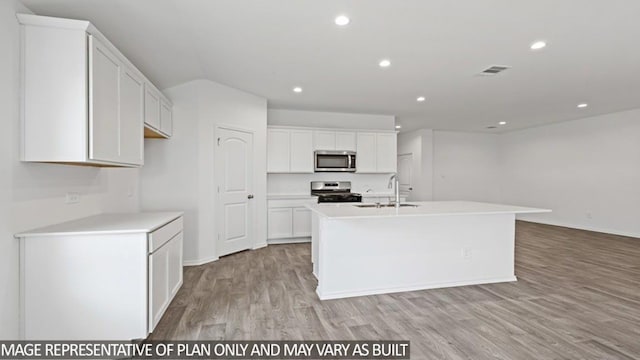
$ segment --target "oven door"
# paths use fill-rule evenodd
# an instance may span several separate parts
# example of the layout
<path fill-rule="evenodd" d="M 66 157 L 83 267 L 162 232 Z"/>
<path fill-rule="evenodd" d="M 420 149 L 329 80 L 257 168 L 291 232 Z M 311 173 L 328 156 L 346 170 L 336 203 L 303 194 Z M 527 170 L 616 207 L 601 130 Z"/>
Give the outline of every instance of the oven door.
<path fill-rule="evenodd" d="M 315 164 L 314 168 L 315 172 L 356 172 L 355 153 L 350 152 L 315 151 Z"/>

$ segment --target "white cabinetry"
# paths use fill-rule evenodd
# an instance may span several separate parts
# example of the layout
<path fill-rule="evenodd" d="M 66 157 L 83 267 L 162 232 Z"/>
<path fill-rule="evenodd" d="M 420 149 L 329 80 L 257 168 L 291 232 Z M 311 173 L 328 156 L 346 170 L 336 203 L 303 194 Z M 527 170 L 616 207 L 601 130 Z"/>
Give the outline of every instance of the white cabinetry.
<path fill-rule="evenodd" d="M 148 94 L 146 90 L 151 84 L 100 32 L 87 21 L 63 19 L 26 14 L 17 14 L 21 24 L 22 68 L 22 135 L 21 160 L 28 162 L 48 162 L 81 165 L 134 167 L 143 165 L 143 150 L 144 124 L 146 120 L 153 122 L 157 118 L 163 119 L 161 105 L 164 98 L 159 92 Z M 165 118 L 170 119 L 171 104 L 165 99 Z"/>
<path fill-rule="evenodd" d="M 183 271 L 182 270 L 182 251 L 183 247 L 182 220 L 181 218 L 168 224 L 149 235 L 151 250 L 149 257 L 149 328 L 151 333 L 158 323 L 182 284 Z"/>
<path fill-rule="evenodd" d="M 172 104 L 151 84 L 147 83 L 145 86 L 145 113 L 144 117 L 145 133 L 145 137 L 150 138 L 170 138 L 173 134 Z"/>
<path fill-rule="evenodd" d="M 268 238 L 270 243 L 294 242 L 303 240 L 308 241 L 311 234 L 311 212 L 304 205 L 314 203 L 318 200 L 314 199 L 278 200 L 268 200 Z"/>
<path fill-rule="evenodd" d="M 320 150 L 356 151 L 356 167 L 358 173 L 396 173 L 397 152 L 396 143 L 396 133 L 390 131 L 384 132 L 380 131 L 374 132 L 340 131 L 328 129 L 312 129 L 273 126 L 267 129 L 267 173 L 314 173 L 313 151 Z"/>
<path fill-rule="evenodd" d="M 287 129 L 271 128 L 267 130 L 267 172 L 272 173 L 313 173 L 313 133 L 309 130 Z"/>
<path fill-rule="evenodd" d="M 284 238 L 288 238 L 292 237 L 292 227 L 293 225 L 292 208 L 268 208 L 268 239 Z"/>
<path fill-rule="evenodd" d="M 143 213 L 139 214 L 103 214 L 15 235 L 20 239 L 21 322 L 25 340 L 121 340 L 144 339 L 152 332 L 182 284 L 183 280 L 182 263 L 183 222 L 181 213 Z"/>
<path fill-rule="evenodd" d="M 397 154 L 396 133 L 390 133 L 358 132 L 357 137 L 357 172 L 362 173 L 392 173 L 396 172 Z"/>
<path fill-rule="evenodd" d="M 338 131 L 316 130 L 314 132 L 314 150 L 333 150 L 356 151 L 356 132 Z"/>
<path fill-rule="evenodd" d="M 292 237 L 311 237 L 311 211 L 307 208 L 293 208 L 293 222 L 292 226 L 293 230 L 292 233 Z"/>

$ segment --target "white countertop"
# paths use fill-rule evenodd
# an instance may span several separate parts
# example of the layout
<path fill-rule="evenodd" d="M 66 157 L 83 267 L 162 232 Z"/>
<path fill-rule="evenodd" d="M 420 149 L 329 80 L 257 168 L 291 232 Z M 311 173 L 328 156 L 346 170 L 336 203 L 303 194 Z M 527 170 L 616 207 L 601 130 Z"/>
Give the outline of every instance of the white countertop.
<path fill-rule="evenodd" d="M 109 234 L 146 233 L 151 232 L 160 227 L 182 216 L 183 212 L 146 212 L 144 213 L 124 213 L 102 214 L 44 227 L 16 234 L 15 237 L 24 237 L 61 235 L 86 235 Z"/>
<path fill-rule="evenodd" d="M 380 208 L 361 208 L 352 203 L 332 204 L 310 204 L 305 207 L 325 217 L 339 219 L 360 218 L 393 217 L 424 216 L 463 215 L 500 214 L 538 213 L 551 212 L 551 210 L 508 205 L 466 201 L 431 201 L 429 202 L 407 202 L 407 204 L 420 205 L 416 207 L 402 207 L 398 209 L 394 207 Z"/>
<path fill-rule="evenodd" d="M 277 194 L 273 193 L 271 194 L 267 194 L 267 200 L 277 200 L 284 199 L 282 200 L 297 199 L 315 199 L 315 197 L 307 193 L 305 194 Z M 394 193 L 382 192 L 370 192 L 366 193 L 364 192 L 359 193 L 364 197 L 395 197 Z M 406 195 L 401 195 L 401 197 L 406 197 Z"/>
<path fill-rule="evenodd" d="M 308 193 L 304 194 L 267 194 L 267 199 L 270 200 L 277 200 L 281 199 L 286 200 L 292 199 L 290 200 L 297 199 L 315 199 L 316 197 L 311 195 Z"/>

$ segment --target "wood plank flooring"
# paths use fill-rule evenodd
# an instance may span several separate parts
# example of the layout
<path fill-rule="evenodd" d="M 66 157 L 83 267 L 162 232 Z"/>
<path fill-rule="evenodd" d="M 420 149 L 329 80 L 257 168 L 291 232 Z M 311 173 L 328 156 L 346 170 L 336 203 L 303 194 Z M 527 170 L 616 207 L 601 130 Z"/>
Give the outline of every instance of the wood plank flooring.
<path fill-rule="evenodd" d="M 310 244 L 272 245 L 266 248 L 234 254 L 207 265 L 186 268 L 184 284 L 150 339 L 160 340 L 366 340 L 386 339 L 411 340 L 411 359 L 640 359 L 640 239 L 623 237 L 524 222 L 518 222 L 516 229 L 516 272 L 519 282 L 410 292 L 325 301 L 319 301 L 315 293 L 316 281 L 311 273 Z"/>

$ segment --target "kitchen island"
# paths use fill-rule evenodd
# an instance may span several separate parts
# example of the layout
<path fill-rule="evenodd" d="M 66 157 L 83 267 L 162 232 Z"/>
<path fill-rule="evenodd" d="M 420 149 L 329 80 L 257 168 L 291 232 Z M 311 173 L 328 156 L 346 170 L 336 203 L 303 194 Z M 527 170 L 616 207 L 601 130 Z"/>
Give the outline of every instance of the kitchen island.
<path fill-rule="evenodd" d="M 430 202 L 414 202 L 401 207 L 376 207 L 370 204 L 311 204 L 306 206 L 312 211 L 312 252 L 313 272 L 318 280 L 317 293 L 321 300 L 367 295 L 436 288 L 489 283 L 516 281 L 514 270 L 515 228 L 515 214 L 549 212 L 549 210 L 507 205 L 462 201 L 434 201 Z"/>

